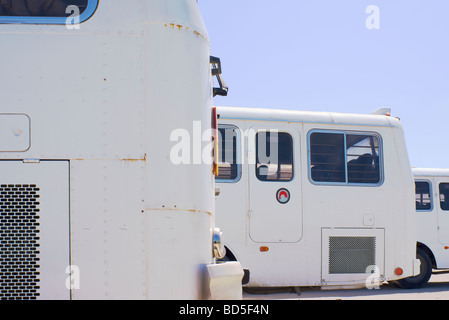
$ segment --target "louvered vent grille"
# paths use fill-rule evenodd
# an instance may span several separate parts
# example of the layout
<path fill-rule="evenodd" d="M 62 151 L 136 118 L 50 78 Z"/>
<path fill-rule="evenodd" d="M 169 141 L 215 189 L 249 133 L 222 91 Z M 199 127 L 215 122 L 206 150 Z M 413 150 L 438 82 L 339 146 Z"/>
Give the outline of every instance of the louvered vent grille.
<path fill-rule="evenodd" d="M 376 237 L 345 236 L 329 236 L 329 274 L 343 274 L 366 273 L 368 267 L 376 264 L 375 258 L 376 254 Z"/>
<path fill-rule="evenodd" d="M 0 299 L 4 300 L 23 299 L 36 299 L 39 295 L 39 214 L 38 201 L 40 189 L 34 185 L 11 185 L 0 185 Z"/>

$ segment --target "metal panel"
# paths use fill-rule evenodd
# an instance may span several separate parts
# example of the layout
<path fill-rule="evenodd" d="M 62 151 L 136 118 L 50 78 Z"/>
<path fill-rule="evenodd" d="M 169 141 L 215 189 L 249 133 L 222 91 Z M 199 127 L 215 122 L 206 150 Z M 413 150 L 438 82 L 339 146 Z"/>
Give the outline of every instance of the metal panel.
<path fill-rule="evenodd" d="M 69 265 L 69 228 L 68 161 L 50 161 L 31 163 L 24 163 L 20 161 L 0 161 L 0 266 L 0 299 L 70 299 L 70 287 L 66 288 L 66 269 Z"/>
<path fill-rule="evenodd" d="M 0 236 L 1 240 L 0 245 L 1 256 L 0 257 L 0 276 L 1 280 L 0 289 L 0 299 L 6 299 L 20 297 L 26 299 L 33 299 L 39 296 L 39 241 L 40 232 L 39 229 L 39 193 L 40 189 L 35 185 L 15 184 L 2 184 L 0 187 Z"/>
<path fill-rule="evenodd" d="M 368 267 L 376 264 L 375 258 L 376 248 L 376 237 L 342 236 L 331 236 L 329 239 L 329 274 L 342 274 L 365 273 Z"/>
<path fill-rule="evenodd" d="M 274 126 L 268 123 L 250 127 L 247 138 L 255 142 L 249 143 L 248 148 L 249 202 L 249 236 L 252 241 L 259 243 L 295 243 L 301 240 L 303 231 L 302 220 L 301 168 L 300 157 L 300 138 L 299 133 L 293 125 Z M 259 179 L 257 175 L 256 154 L 256 138 L 251 133 L 265 132 L 271 129 L 276 130 L 280 133 L 286 133 L 292 137 L 292 145 L 293 175 L 290 180 L 275 179 L 271 181 Z M 266 172 L 271 175 L 271 163 L 268 164 Z M 265 149 L 260 156 L 266 155 Z M 274 172 L 277 172 L 278 168 L 274 168 Z"/>
<path fill-rule="evenodd" d="M 30 148 L 30 120 L 28 116 L 24 114 L 0 114 L 0 152 L 20 152 L 25 151 Z"/>
<path fill-rule="evenodd" d="M 323 285 L 352 284 L 357 285 L 362 284 L 371 276 L 374 270 L 380 279 L 385 279 L 384 268 L 384 229 L 356 228 L 357 229 L 345 228 L 322 228 L 322 277 Z"/>
<path fill-rule="evenodd" d="M 449 179 L 446 177 L 438 179 L 435 179 L 434 191 L 437 195 L 434 206 L 437 210 L 435 211 L 438 212 L 438 238 L 440 243 L 445 245 L 449 244 L 449 211 L 447 207 L 447 202 L 448 204 L 449 199 L 447 199 L 447 186 L 449 183 Z"/>

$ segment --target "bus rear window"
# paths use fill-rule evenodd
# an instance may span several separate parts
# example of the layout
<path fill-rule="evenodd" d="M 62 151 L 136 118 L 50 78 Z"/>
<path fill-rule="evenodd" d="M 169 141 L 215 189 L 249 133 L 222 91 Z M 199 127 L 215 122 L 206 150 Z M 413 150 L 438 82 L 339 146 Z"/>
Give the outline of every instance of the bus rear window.
<path fill-rule="evenodd" d="M 66 25 L 82 23 L 88 19 L 93 15 L 97 8 L 99 0 L 0 0 L 0 24 L 47 24 Z"/>
<path fill-rule="evenodd" d="M 72 14 L 72 12 L 66 9 L 70 6 L 77 6 L 81 15 L 86 9 L 88 4 L 88 0 L 2 0 L 0 3 L 0 16 L 12 16 L 23 17 L 27 16 L 46 17 L 66 17 Z"/>

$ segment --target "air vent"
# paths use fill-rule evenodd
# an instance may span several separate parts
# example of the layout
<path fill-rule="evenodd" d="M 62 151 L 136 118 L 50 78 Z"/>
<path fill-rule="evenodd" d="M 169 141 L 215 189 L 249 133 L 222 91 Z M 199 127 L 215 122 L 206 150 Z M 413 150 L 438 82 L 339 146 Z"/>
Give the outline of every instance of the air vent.
<path fill-rule="evenodd" d="M 7 184 L 9 185 L 0 185 L 0 299 L 5 300 L 25 300 L 36 299 L 39 295 L 39 273 L 39 238 L 39 203 L 38 201 L 40 189 L 33 184 L 27 185 Z"/>
<path fill-rule="evenodd" d="M 376 246 L 376 237 L 344 236 L 329 236 L 329 274 L 347 274 L 366 273 L 369 266 L 376 264 L 376 256 L 375 252 Z"/>

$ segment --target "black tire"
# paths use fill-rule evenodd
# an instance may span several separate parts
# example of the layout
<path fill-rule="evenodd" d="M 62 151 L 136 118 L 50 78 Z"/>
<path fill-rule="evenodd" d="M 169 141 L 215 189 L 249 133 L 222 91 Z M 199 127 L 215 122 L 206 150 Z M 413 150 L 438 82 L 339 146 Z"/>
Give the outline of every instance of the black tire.
<path fill-rule="evenodd" d="M 426 252 L 420 248 L 417 248 L 417 252 L 416 257 L 420 260 L 421 264 L 420 269 L 420 274 L 416 276 L 402 279 L 394 281 L 394 284 L 401 288 L 408 289 L 415 289 L 420 288 L 426 285 L 431 277 L 432 271 L 432 264 L 430 258 Z"/>

